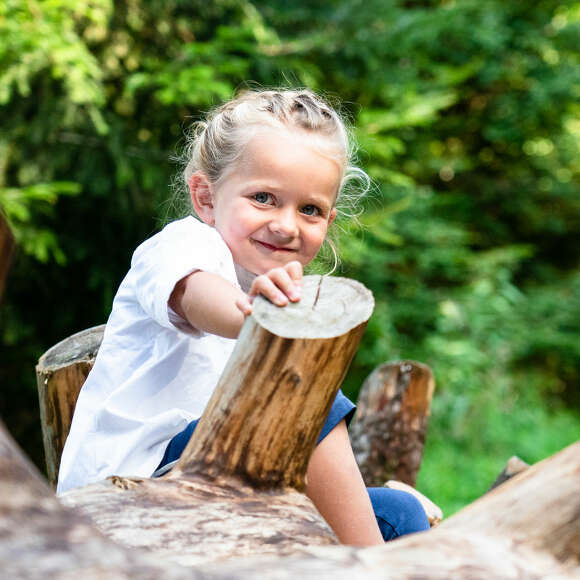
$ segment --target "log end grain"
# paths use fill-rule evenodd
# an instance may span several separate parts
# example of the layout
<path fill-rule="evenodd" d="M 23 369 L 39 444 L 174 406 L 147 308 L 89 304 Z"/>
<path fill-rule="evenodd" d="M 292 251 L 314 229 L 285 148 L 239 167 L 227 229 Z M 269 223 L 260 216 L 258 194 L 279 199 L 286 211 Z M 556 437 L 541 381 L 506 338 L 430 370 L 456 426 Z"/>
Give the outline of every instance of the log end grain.
<path fill-rule="evenodd" d="M 374 300 L 372 294 L 365 286 L 354 280 L 338 277 L 304 276 L 302 297 L 299 302 L 289 304 L 283 308 L 275 306 L 263 297 L 258 297 L 255 302 L 252 315 L 261 326 L 273 334 L 285 338 L 303 338 L 307 339 L 332 338 L 342 335 L 370 319 L 374 306 Z"/>
<path fill-rule="evenodd" d="M 70 364 L 81 362 L 93 362 L 95 358 L 101 343 L 106 325 L 100 325 L 82 331 L 66 338 L 49 349 L 39 360 L 37 368 L 37 372 L 47 372 L 57 370 Z"/>

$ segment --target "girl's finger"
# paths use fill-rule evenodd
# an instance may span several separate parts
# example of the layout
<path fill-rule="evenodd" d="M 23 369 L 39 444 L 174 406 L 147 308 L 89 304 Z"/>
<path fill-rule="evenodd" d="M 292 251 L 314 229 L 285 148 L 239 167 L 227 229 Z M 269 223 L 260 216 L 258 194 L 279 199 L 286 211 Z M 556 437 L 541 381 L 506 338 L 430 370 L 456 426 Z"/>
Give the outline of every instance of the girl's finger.
<path fill-rule="evenodd" d="M 266 273 L 265 275 L 272 280 L 279 290 L 283 292 L 291 301 L 296 302 L 300 300 L 301 296 L 301 276 L 299 282 L 295 281 L 290 274 L 299 275 L 295 266 L 293 272 L 291 267 L 290 271 L 288 271 L 289 264 L 285 266 L 273 269 Z M 297 262 L 298 265 L 301 273 L 301 265 Z"/>
<path fill-rule="evenodd" d="M 301 286 L 302 282 L 303 274 L 302 264 L 297 261 L 292 261 L 285 266 L 286 271 L 294 282 L 296 284 Z"/>
<path fill-rule="evenodd" d="M 255 279 L 249 292 L 250 296 L 254 296 L 261 294 L 277 306 L 285 306 L 288 302 L 288 297 L 277 285 L 270 277 L 271 271 L 264 275 L 259 276 Z"/>
<path fill-rule="evenodd" d="M 236 306 L 245 316 L 249 316 L 252 312 L 252 305 L 249 296 L 244 296 L 236 300 Z"/>

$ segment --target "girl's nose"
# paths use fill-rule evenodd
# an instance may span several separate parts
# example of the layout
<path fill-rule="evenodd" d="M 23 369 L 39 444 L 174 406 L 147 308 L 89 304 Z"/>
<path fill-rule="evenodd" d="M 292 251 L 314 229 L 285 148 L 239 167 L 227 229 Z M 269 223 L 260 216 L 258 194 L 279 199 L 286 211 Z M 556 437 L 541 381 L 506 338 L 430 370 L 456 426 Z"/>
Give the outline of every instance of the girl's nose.
<path fill-rule="evenodd" d="M 270 222 L 269 227 L 272 232 L 276 234 L 288 237 L 295 237 L 298 233 L 297 222 L 295 214 L 293 210 L 289 209 L 287 210 L 277 212 L 276 214 Z"/>

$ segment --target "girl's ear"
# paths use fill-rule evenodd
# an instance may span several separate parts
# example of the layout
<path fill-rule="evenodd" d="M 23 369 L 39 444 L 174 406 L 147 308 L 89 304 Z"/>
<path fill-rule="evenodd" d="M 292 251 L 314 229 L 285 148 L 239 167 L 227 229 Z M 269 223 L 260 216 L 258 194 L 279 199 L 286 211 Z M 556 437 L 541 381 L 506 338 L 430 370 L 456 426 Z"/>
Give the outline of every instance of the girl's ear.
<path fill-rule="evenodd" d="M 335 208 L 333 208 L 330 213 L 329 215 L 328 222 L 328 228 L 332 224 L 335 219 L 337 215 L 337 209 Z"/>
<path fill-rule="evenodd" d="M 207 176 L 202 171 L 196 171 L 191 177 L 188 184 L 193 207 L 196 213 L 203 222 L 211 226 L 215 225 L 213 188 Z"/>

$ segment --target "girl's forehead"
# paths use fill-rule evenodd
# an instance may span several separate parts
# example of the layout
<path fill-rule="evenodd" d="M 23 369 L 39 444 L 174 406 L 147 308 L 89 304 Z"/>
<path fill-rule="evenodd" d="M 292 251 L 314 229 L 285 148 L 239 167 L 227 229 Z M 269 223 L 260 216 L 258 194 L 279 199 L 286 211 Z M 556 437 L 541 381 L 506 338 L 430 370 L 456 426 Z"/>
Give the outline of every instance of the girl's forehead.
<path fill-rule="evenodd" d="M 243 148 L 240 158 L 242 162 L 254 162 L 259 159 L 270 158 L 274 159 L 278 156 L 289 157 L 294 153 L 310 154 L 314 157 L 323 157 L 337 164 L 337 169 L 341 174 L 345 171 L 347 162 L 347 154 L 343 147 L 334 139 L 328 136 L 298 128 L 290 127 L 256 128 L 250 135 Z"/>

